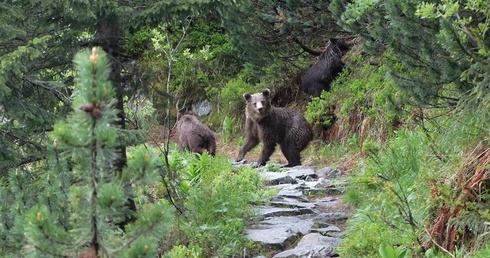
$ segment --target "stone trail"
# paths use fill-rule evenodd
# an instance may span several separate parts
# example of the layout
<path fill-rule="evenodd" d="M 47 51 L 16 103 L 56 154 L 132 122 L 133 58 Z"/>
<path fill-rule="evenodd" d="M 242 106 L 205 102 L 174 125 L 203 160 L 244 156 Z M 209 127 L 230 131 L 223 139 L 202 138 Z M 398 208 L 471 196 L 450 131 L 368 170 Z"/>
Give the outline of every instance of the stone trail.
<path fill-rule="evenodd" d="M 267 171 L 267 167 L 256 168 L 260 175 L 267 183 L 268 187 L 279 188 L 279 193 L 270 202 L 269 206 L 260 206 L 256 207 L 258 215 L 255 222 L 249 226 L 246 232 L 246 236 L 270 252 L 254 258 L 307 258 L 317 258 L 339 257 L 334 248 L 339 247 L 345 222 L 348 218 L 348 214 L 340 198 L 346 183 L 341 171 L 328 168 L 324 168 L 317 170 L 313 167 L 305 166 L 299 166 L 291 168 L 281 168 L 279 172 Z"/>

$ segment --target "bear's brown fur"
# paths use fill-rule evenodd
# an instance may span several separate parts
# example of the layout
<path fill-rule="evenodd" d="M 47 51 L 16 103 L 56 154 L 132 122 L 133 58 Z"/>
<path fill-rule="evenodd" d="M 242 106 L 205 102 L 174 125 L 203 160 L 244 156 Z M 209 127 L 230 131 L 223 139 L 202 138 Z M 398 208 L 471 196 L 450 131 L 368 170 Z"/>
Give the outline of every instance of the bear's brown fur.
<path fill-rule="evenodd" d="M 347 45 L 335 39 L 330 39 L 324 52 L 319 57 L 316 63 L 311 66 L 305 73 L 302 79 L 301 90 L 310 95 L 316 97 L 320 96 L 323 90 L 329 91 L 331 82 L 339 75 L 345 65 L 341 60 L 343 53 L 341 49 L 347 48 Z"/>
<path fill-rule="evenodd" d="M 214 133 L 209 127 L 199 121 L 195 116 L 186 114 L 181 117 L 178 121 L 174 134 L 173 138 L 180 148 L 189 150 L 196 153 L 202 154 L 206 149 L 208 153 L 214 156 L 216 151 L 216 141 Z"/>
<path fill-rule="evenodd" d="M 263 143 L 263 148 L 257 163 L 262 166 L 266 164 L 275 149 L 276 144 L 279 144 L 282 152 L 288 162 L 287 167 L 301 165 L 301 161 L 300 152 L 305 149 L 313 137 L 313 132 L 311 127 L 302 114 L 287 108 L 280 108 L 272 106 L 270 102 L 270 91 L 268 89 L 252 95 L 247 93 L 243 95 L 246 102 L 246 135 L 245 140 L 236 160 L 237 162 L 242 160 L 247 152 L 257 145 L 261 140 Z"/>

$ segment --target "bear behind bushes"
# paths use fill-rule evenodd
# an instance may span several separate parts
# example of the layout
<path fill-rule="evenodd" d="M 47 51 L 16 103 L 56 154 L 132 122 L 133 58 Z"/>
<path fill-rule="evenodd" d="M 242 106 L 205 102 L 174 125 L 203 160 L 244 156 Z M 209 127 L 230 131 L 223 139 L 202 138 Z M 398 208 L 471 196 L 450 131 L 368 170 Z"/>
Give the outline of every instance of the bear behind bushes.
<path fill-rule="evenodd" d="M 288 162 L 287 167 L 291 167 L 301 165 L 301 161 L 300 152 L 305 149 L 313 137 L 313 132 L 311 127 L 302 114 L 287 108 L 278 108 L 271 105 L 270 100 L 270 91 L 268 89 L 252 95 L 247 93 L 243 95 L 246 102 L 246 135 L 244 143 L 236 159 L 237 162 L 242 160 L 247 152 L 257 145 L 261 140 L 263 143 L 263 148 L 257 163 L 261 166 L 265 165 L 274 151 L 277 143 L 279 144 L 282 152 Z"/>
<path fill-rule="evenodd" d="M 208 153 L 214 156 L 216 151 L 216 141 L 215 136 L 212 130 L 207 126 L 199 121 L 195 116 L 186 114 L 184 115 L 178 120 L 175 132 L 173 138 L 180 148 L 189 150 L 196 153 L 202 154 L 206 149 Z"/>
<path fill-rule="evenodd" d="M 347 49 L 347 44 L 338 41 L 338 40 L 331 38 L 328 43 L 325 50 L 319 57 L 316 63 L 311 66 L 305 73 L 303 76 L 301 86 L 301 90 L 310 95 L 316 97 L 320 96 L 323 90 L 329 91 L 331 82 L 337 77 L 344 67 L 344 64 L 341 59 L 343 54 L 341 51 Z"/>

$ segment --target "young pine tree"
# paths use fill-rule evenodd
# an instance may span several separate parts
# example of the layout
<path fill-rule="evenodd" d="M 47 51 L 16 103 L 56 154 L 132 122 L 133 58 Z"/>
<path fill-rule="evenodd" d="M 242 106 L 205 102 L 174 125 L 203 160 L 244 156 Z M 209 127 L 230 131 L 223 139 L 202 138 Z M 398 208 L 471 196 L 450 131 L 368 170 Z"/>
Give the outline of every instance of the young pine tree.
<path fill-rule="evenodd" d="M 156 153 L 144 148 L 136 148 L 129 157 L 127 166 L 122 173 L 117 172 L 114 163 L 118 157 L 117 148 L 121 141 L 118 137 L 121 133 L 119 128 L 114 126 L 117 113 L 114 107 L 115 101 L 115 92 L 108 79 L 110 69 L 105 53 L 99 48 L 93 47 L 92 52 L 86 51 L 77 54 L 74 61 L 78 69 L 77 86 L 73 102 L 73 111 L 66 121 L 56 123 L 52 134 L 53 144 L 53 159 L 48 162 L 48 171 L 39 180 L 38 187 L 45 190 L 39 194 L 37 203 L 25 215 L 23 227 L 25 234 L 25 243 L 22 250 L 23 255 L 34 257 L 157 257 L 157 241 L 163 237 L 173 215 L 173 210 L 166 202 L 140 203 L 136 215 L 125 205 L 134 194 L 130 189 L 137 193 L 137 187 L 157 182 L 158 172 L 156 168 L 158 159 Z M 123 229 L 118 225 L 129 216 L 133 216 L 134 222 Z"/>

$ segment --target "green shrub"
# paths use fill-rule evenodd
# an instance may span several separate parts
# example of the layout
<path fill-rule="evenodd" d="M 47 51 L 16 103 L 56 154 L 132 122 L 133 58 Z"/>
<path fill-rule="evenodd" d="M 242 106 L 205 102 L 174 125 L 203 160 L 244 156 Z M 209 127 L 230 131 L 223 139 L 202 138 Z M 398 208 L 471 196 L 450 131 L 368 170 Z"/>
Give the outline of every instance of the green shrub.
<path fill-rule="evenodd" d="M 407 249 L 405 249 L 401 247 L 396 247 L 396 248 L 391 245 L 383 244 L 382 243 L 379 247 L 379 251 L 381 258 L 403 258 L 408 257 L 407 253 Z"/>
<path fill-rule="evenodd" d="M 391 135 L 392 129 L 402 122 L 404 122 L 399 120 L 403 117 L 402 108 L 408 108 L 403 104 L 406 99 L 405 95 L 396 89 L 390 80 L 385 77 L 385 66 L 375 66 L 368 64 L 354 64 L 350 63 L 343 71 L 332 84 L 330 91 L 323 91 L 320 97 L 312 98 L 308 104 L 305 116 L 312 124 L 326 130 L 335 124 L 339 129 L 338 137 L 344 137 L 349 134 L 359 134 L 363 119 L 369 118 L 369 127 L 368 131 L 371 137 L 380 142 L 387 135 Z M 346 131 L 349 133 L 341 133 Z"/>
<path fill-rule="evenodd" d="M 234 135 L 235 129 L 236 124 L 235 123 L 236 119 L 232 118 L 228 117 L 230 116 L 225 116 L 222 123 L 222 137 L 221 139 L 225 144 L 230 142 L 230 141 Z"/>
<path fill-rule="evenodd" d="M 428 190 L 423 171 L 426 163 L 430 163 L 430 159 L 426 158 L 424 145 L 425 137 L 422 131 L 399 131 L 396 138 L 380 148 L 379 153 L 368 154 L 369 158 L 358 166 L 350 179 L 350 188 L 344 199 L 357 207 L 356 215 L 349 219 L 347 233 L 341 248 L 341 255 L 347 257 L 379 257 L 379 245 L 386 244 L 397 246 L 401 246 L 407 249 L 413 248 L 413 243 L 417 242 L 420 232 L 419 225 L 423 225 L 426 214 Z"/>
<path fill-rule="evenodd" d="M 244 80 L 243 76 L 240 76 L 235 79 L 229 80 L 221 91 L 219 101 L 220 108 L 220 112 L 222 117 L 227 116 L 231 118 L 235 118 L 244 119 L 245 102 L 243 98 L 243 93 L 252 93 L 254 89 L 252 85 L 248 83 Z"/>
<path fill-rule="evenodd" d="M 202 257 L 228 257 L 242 253 L 246 249 L 250 248 L 251 244 L 243 235 L 246 224 L 251 215 L 251 203 L 262 200 L 265 193 L 261 189 L 263 184 L 257 172 L 248 167 L 236 168 L 229 161 L 227 157 L 221 156 L 212 157 L 206 154 L 198 156 L 193 153 L 173 151 L 170 156 L 172 166 L 178 169 L 182 182 L 187 182 L 188 188 L 181 188 L 180 196 L 184 199 L 185 211 L 178 219 L 180 225 L 174 235 L 181 235 L 181 244 L 185 241 L 192 250 L 172 250 L 171 252 L 178 252 L 187 254 L 199 251 Z"/>
<path fill-rule="evenodd" d="M 162 257 L 167 258 L 198 258 L 202 257 L 202 250 L 199 248 L 194 246 L 190 246 L 176 245 L 175 247 L 174 245 L 170 252 L 167 253 Z"/>
<path fill-rule="evenodd" d="M 426 243 L 426 228 L 431 226 L 438 215 L 440 207 L 455 207 L 461 204 L 461 182 L 455 182 L 458 173 L 467 162 L 467 156 L 474 152 L 476 146 L 487 146 L 489 137 L 488 130 L 480 126 L 485 116 L 476 112 L 446 113 L 442 110 L 433 110 L 425 115 L 435 117 L 424 121 L 423 126 L 397 131 L 394 138 L 382 146 L 368 141 L 364 147 L 367 158 L 357 166 L 349 179 L 349 189 L 345 196 L 344 200 L 357 209 L 355 214 L 348 222 L 348 229 L 340 251 L 343 257 L 378 257 L 380 244 L 398 246 L 412 253 L 422 253 L 422 243 Z M 437 250 L 437 245 L 427 250 L 425 257 L 464 257 L 480 246 L 485 246 L 488 242 L 487 232 L 485 222 L 489 219 L 487 202 L 488 194 L 481 194 L 471 202 L 465 202 L 458 216 L 451 218 L 447 225 L 455 226 L 462 232 L 470 230 L 464 237 L 474 237 L 474 239 L 458 240 L 459 245 L 449 256 Z"/>

